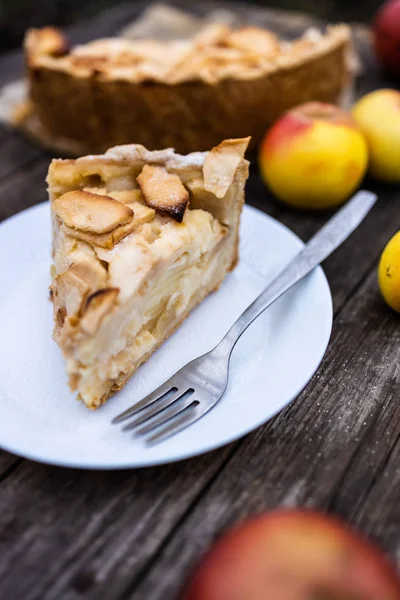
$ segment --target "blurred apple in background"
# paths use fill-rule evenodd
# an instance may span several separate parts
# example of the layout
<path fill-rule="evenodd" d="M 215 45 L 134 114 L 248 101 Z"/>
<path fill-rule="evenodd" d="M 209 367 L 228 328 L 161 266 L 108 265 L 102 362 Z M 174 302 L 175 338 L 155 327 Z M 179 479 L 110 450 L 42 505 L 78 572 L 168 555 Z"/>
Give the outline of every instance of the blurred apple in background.
<path fill-rule="evenodd" d="M 281 510 L 250 519 L 229 532 L 219 540 L 203 560 L 183 596 L 183 600 L 400 600 L 400 581 L 394 569 L 386 560 L 382 553 L 360 536 L 335 519 L 314 512 L 303 510 Z"/>
<path fill-rule="evenodd" d="M 373 22 L 373 28 L 374 42 L 376 53 L 383 67 L 392 72 L 400 75 L 400 0 L 388 0 L 380 9 L 377 13 Z"/>
<path fill-rule="evenodd" d="M 310 102 L 294 108 L 281 117 L 266 134 L 260 148 L 259 161 L 261 173 L 266 183 L 278 198 L 295 207 L 307 209 L 321 209 L 330 208 L 344 202 L 359 185 L 367 169 L 368 155 L 366 141 L 349 114 L 337 106 L 316 102 Z"/>
<path fill-rule="evenodd" d="M 352 114 L 355 121 L 365 136 L 369 149 L 370 171 L 373 176 L 386 182 L 393 183 L 400 182 L 400 92 L 392 89 L 380 89 L 363 96 L 353 107 Z"/>

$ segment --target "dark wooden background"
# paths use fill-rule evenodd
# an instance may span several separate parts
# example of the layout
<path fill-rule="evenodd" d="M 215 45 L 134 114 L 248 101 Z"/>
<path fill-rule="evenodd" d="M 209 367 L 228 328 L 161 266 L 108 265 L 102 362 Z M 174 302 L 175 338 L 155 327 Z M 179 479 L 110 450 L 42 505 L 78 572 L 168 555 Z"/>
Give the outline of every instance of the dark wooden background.
<path fill-rule="evenodd" d="M 26 27 L 37 27 L 49 24 L 64 27 L 82 18 L 93 18 L 101 10 L 118 6 L 123 0 L 36 0 L 0 0 L 0 52 L 10 50 L 20 44 Z M 307 12 L 317 17 L 332 21 L 336 19 L 369 23 L 382 0 L 365 0 L 361 1 L 337 0 L 248 0 L 249 6 L 263 6 Z M 201 0 L 185 0 L 184 5 L 195 10 L 202 4 Z M 165 3 L 176 5 L 183 4 L 178 0 L 165 0 Z M 141 0 L 130 0 L 132 5 L 141 5 Z"/>
<path fill-rule="evenodd" d="M 379 201 L 361 227 L 324 265 L 334 300 L 334 323 L 331 341 L 320 369 L 299 398 L 266 425 L 241 440 L 202 457 L 163 467 L 121 472 L 89 472 L 56 468 L 30 462 L 0 451 L 0 599 L 7 600 L 175 600 L 195 564 L 217 536 L 229 526 L 248 515 L 282 506 L 306 506 L 337 514 L 373 540 L 400 564 L 400 417 L 399 394 L 400 370 L 400 319 L 384 305 L 377 288 L 376 269 L 382 247 L 400 227 L 400 194 L 398 188 L 383 187 L 367 181 L 365 185 L 379 191 Z M 43 200 L 45 193 L 44 179 L 51 156 L 17 134 L 0 128 L 0 220 Z M 305 240 L 322 225 L 329 215 L 296 213 L 275 202 L 267 193 L 254 164 L 247 190 L 247 201 L 283 222 Z M 80 40 L 114 31 L 134 15 L 137 8 L 132 3 L 74 28 L 74 38 Z M 359 43 L 365 68 L 358 85 L 358 94 L 389 83 L 376 66 L 367 43 Z M 0 60 L 0 83 L 17 75 L 21 60 L 17 55 Z M 300 26 L 298 21 L 277 18 L 272 25 L 292 32 Z M 244 14 L 263 23 L 261 16 L 242 8 Z M 202 9 L 207 10 L 211 3 L 202 3 Z"/>

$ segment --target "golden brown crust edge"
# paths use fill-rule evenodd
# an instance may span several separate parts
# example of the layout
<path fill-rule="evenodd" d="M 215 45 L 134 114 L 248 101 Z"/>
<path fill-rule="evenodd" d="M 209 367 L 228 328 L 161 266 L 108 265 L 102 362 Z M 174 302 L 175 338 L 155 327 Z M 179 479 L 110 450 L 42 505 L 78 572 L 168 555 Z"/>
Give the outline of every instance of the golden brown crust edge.
<path fill-rule="evenodd" d="M 58 57 L 68 53 L 70 47 L 67 39 L 59 29 L 50 26 L 39 29 L 32 29 L 28 31 L 24 41 L 24 49 L 26 61 L 29 66 L 33 66 L 39 57 L 46 56 Z"/>
<path fill-rule="evenodd" d="M 216 145 L 224 138 L 252 136 L 251 147 L 256 147 L 268 126 L 286 110 L 298 104 L 312 100 L 327 102 L 337 101 L 349 77 L 347 65 L 349 46 L 349 39 L 345 36 L 325 52 L 304 58 L 299 64 L 290 66 L 251 80 L 222 80 L 213 85 L 202 81 L 191 81 L 173 85 L 158 83 L 136 84 L 125 81 L 103 81 L 95 77 L 79 78 L 67 73 L 38 66 L 29 68 L 30 94 L 35 112 L 47 134 L 82 144 L 82 152 L 102 152 L 111 146 L 129 143 L 133 140 L 152 150 L 161 147 L 173 147 L 180 153 L 207 149 Z"/>

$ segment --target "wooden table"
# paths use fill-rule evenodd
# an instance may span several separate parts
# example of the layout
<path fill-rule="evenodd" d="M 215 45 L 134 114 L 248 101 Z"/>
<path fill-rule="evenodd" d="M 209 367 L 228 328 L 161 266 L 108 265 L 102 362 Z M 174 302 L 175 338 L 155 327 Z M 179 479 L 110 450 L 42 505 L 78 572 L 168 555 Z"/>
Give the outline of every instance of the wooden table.
<path fill-rule="evenodd" d="M 174 600 L 196 562 L 222 530 L 248 515 L 280 506 L 307 506 L 338 514 L 373 539 L 395 559 L 400 560 L 400 414 L 399 398 L 400 366 L 400 319 L 385 306 L 377 290 L 376 267 L 382 247 L 400 227 L 400 194 L 398 188 L 379 188 L 380 200 L 360 228 L 324 265 L 334 300 L 334 323 L 331 341 L 321 367 L 298 399 L 262 428 L 227 447 L 195 459 L 163 467 L 121 472 L 89 472 L 56 468 L 30 462 L 2 452 L 0 458 L 0 599 L 5 600 L 101 600 Z M 51 156 L 25 140 L 21 135 L 0 129 L 0 220 L 41 201 L 46 196 L 44 179 Z M 306 239 L 322 225 L 328 215 L 296 213 L 272 201 L 253 166 L 247 190 L 247 202 L 273 216 Z M 114 31 L 140 8 L 140 2 L 100 17 L 87 28 L 80 26 L 75 30 L 76 40 Z M 366 69 L 358 84 L 360 93 L 385 84 L 365 44 L 360 45 Z M 16 73 L 21 58 L 16 55 L 0 61 L 1 81 Z M 277 16 L 275 27 L 301 28 L 307 19 L 297 22 Z"/>

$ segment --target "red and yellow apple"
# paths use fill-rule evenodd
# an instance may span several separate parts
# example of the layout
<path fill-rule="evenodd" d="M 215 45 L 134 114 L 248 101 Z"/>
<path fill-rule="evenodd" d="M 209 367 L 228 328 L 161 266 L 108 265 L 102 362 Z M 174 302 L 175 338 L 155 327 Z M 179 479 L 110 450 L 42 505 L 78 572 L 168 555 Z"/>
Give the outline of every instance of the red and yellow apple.
<path fill-rule="evenodd" d="M 219 540 L 203 561 L 191 580 L 182 600 L 400 600 L 400 580 L 394 569 L 380 551 L 336 520 L 311 511 L 291 510 L 281 510 L 251 519 L 236 527 Z"/>
<path fill-rule="evenodd" d="M 315 102 L 311 102 L 299 106 L 289 111 L 278 120 L 266 134 L 260 148 L 259 161 L 261 173 L 268 186 L 278 198 L 298 208 L 311 209 L 322 209 L 329 208 L 344 202 L 359 185 L 367 169 L 368 155 L 366 141 L 349 114 L 337 106 Z"/>
<path fill-rule="evenodd" d="M 372 175 L 384 181 L 393 183 L 400 182 L 400 92 L 393 89 L 380 89 L 365 95 L 353 106 L 352 115 L 355 121 L 364 134 L 368 145 L 369 151 L 370 170 Z"/>
<path fill-rule="evenodd" d="M 373 33 L 375 50 L 379 60 L 384 68 L 396 74 L 400 74 L 400 0 L 390 0 L 381 6 L 374 19 L 372 29 Z"/>

